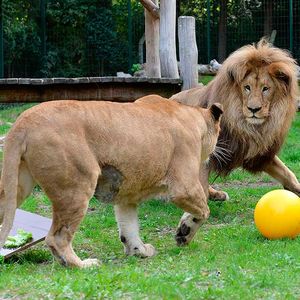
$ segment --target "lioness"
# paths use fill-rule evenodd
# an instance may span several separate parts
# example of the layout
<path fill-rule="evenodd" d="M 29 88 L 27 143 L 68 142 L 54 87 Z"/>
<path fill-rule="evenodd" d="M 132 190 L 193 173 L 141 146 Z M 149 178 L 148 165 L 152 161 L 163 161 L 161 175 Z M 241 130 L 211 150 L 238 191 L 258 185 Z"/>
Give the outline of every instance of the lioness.
<path fill-rule="evenodd" d="M 254 173 L 264 171 L 277 180 L 287 189 L 300 195 L 300 185 L 296 177 L 277 156 L 286 136 L 296 111 L 296 98 L 298 91 L 298 83 L 296 75 L 296 63 L 289 53 L 273 46 L 262 39 L 257 45 L 247 45 L 232 53 L 224 62 L 216 77 L 206 86 L 184 91 L 173 96 L 172 99 L 188 105 L 206 107 L 212 105 L 216 99 L 225 106 L 221 124 L 221 131 L 218 142 L 216 154 L 211 158 L 209 167 L 203 177 L 207 179 L 209 171 L 214 171 L 222 175 L 227 175 L 233 170 L 239 167 Z M 217 191 L 210 187 L 208 191 L 211 199 L 224 200 L 228 198 L 227 192 Z"/>
<path fill-rule="evenodd" d="M 8 134 L 5 142 L 3 168 L 0 191 L 0 220 L 3 224 L 0 234 L 0 249 L 12 226 L 15 210 L 30 193 L 37 183 L 53 203 L 53 223 L 45 242 L 63 265 L 70 266 L 85 267 L 98 263 L 93 259 L 81 260 L 72 250 L 72 240 L 76 229 L 86 212 L 90 198 L 94 195 L 100 199 L 114 204 L 120 235 L 126 254 L 145 257 L 154 255 L 155 251 L 152 245 L 143 243 L 139 236 L 136 206 L 139 202 L 157 194 L 165 194 L 171 202 L 194 216 L 192 220 L 181 219 L 177 236 L 177 243 L 186 243 L 186 235 L 189 241 L 210 213 L 204 192 L 199 180 L 199 170 L 201 162 L 205 161 L 214 150 L 218 138 L 220 118 L 222 111 L 221 105 L 215 104 L 208 109 L 194 108 L 153 95 L 142 98 L 134 103 L 126 103 L 62 101 L 43 103 L 28 110 L 19 117 Z"/>

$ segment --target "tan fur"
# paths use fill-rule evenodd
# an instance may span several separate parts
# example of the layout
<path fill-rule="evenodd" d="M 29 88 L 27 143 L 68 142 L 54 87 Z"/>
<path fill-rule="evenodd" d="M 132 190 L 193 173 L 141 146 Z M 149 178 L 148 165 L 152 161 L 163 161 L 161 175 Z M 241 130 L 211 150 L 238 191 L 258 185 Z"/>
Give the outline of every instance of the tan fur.
<path fill-rule="evenodd" d="M 265 171 L 278 180 L 288 189 L 299 194 L 300 186 L 295 176 L 276 156 L 283 143 L 295 113 L 296 107 L 295 99 L 298 92 L 298 87 L 296 75 L 296 64 L 293 58 L 285 51 L 268 44 L 265 40 L 261 40 L 257 45 L 249 45 L 241 48 L 229 56 L 225 61 L 216 77 L 207 86 L 192 89 L 176 94 L 172 98 L 179 102 L 194 106 L 206 107 L 215 102 L 221 102 L 224 107 L 224 114 L 221 124 L 221 131 L 217 147 L 223 153 L 212 157 L 210 169 L 220 174 L 226 175 L 236 168 L 241 167 L 251 172 Z M 223 193 L 220 197 L 216 190 L 210 189 L 211 197 L 224 200 L 227 196 Z"/>
<path fill-rule="evenodd" d="M 35 184 L 39 184 L 53 203 L 53 223 L 46 241 L 53 253 L 63 265 L 84 267 L 96 264 L 96 260 L 81 261 L 72 249 L 73 236 L 87 209 L 89 199 L 95 194 L 104 200 L 114 204 L 121 237 L 126 253 L 130 255 L 151 256 L 156 252 L 151 245 L 143 243 L 139 237 L 136 207 L 140 201 L 154 195 L 162 193 L 178 206 L 194 216 L 193 228 L 188 228 L 182 221 L 178 233 L 177 243 L 182 244 L 189 242 L 202 222 L 208 217 L 209 211 L 199 176 L 200 164 L 205 161 L 214 149 L 219 131 L 219 119 L 222 109 L 214 104 L 209 110 L 187 106 L 156 96 L 147 96 L 133 103 L 126 103 L 62 101 L 44 103 L 30 109 L 20 116 L 7 136 L 4 148 L 4 163 L 1 181 L 0 198 L 0 224 L 3 218 L 3 225 L 0 234 L 0 249 L 12 226 L 15 210 L 30 193 Z"/>

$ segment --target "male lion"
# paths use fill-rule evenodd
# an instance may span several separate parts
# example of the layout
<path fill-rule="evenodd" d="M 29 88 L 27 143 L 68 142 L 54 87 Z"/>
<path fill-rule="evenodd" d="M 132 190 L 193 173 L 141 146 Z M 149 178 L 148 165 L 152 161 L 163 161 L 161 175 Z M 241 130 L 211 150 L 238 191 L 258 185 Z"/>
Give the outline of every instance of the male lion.
<path fill-rule="evenodd" d="M 214 104 L 208 109 L 191 107 L 156 96 L 147 96 L 133 103 L 59 101 L 44 103 L 30 109 L 20 116 L 8 134 L 5 142 L 3 168 L 0 191 L 0 220 L 3 224 L 0 234 L 0 249 L 12 226 L 15 210 L 30 193 L 36 184 L 40 185 L 53 204 L 53 223 L 45 242 L 63 265 L 85 267 L 96 264 L 98 260 L 88 259 L 83 261 L 79 259 L 72 249 L 72 240 L 76 229 L 86 212 L 90 198 L 94 195 L 100 199 L 114 204 L 121 240 L 127 255 L 152 256 L 155 252 L 153 246 L 142 243 L 139 234 L 136 206 L 140 201 L 156 194 L 163 194 L 176 205 L 194 216 L 191 224 L 183 217 L 179 225 L 177 243 L 186 243 L 185 236 L 193 237 L 196 231 L 209 215 L 209 210 L 204 192 L 199 180 L 199 169 L 202 162 L 206 160 L 213 151 L 218 138 L 220 118 L 222 110 L 220 105 Z"/>
<path fill-rule="evenodd" d="M 245 46 L 232 53 L 225 61 L 215 78 L 206 87 L 199 87 L 176 94 L 172 98 L 179 102 L 195 106 L 207 107 L 217 100 L 224 105 L 224 114 L 221 124 L 221 131 L 218 142 L 217 147 L 223 154 L 213 156 L 210 161 L 210 165 L 203 177 L 208 178 L 208 173 L 213 170 L 218 174 L 226 175 L 239 166 L 253 173 L 264 171 L 280 182 L 285 188 L 300 195 L 300 185 L 296 177 L 283 163 L 276 155 L 279 151 L 283 143 L 295 113 L 296 107 L 295 101 L 298 90 L 295 61 L 287 52 L 272 46 L 263 39 L 258 44 Z M 218 200 L 224 200 L 228 198 L 227 193 L 215 190 L 209 186 L 209 197 Z"/>

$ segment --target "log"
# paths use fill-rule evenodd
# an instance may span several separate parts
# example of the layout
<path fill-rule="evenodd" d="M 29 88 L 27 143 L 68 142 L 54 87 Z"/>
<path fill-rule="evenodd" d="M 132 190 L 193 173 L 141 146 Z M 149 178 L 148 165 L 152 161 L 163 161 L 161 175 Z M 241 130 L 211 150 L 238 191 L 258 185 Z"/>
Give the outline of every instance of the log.
<path fill-rule="evenodd" d="M 160 53 L 161 69 L 161 73 L 162 77 L 173 78 L 179 78 L 176 53 L 176 0 L 161 0 L 160 3 Z"/>
<path fill-rule="evenodd" d="M 154 19 L 158 19 L 160 18 L 160 14 L 158 5 L 155 5 L 159 3 L 155 2 L 157 3 L 152 2 L 154 1 L 148 0 L 140 0 L 141 4 L 144 6 Z"/>
<path fill-rule="evenodd" d="M 181 16 L 178 20 L 179 49 L 180 61 L 181 76 L 183 83 L 182 90 L 189 89 L 198 86 L 198 64 L 197 66 L 198 58 L 198 51 L 196 42 L 195 25 L 195 18 L 190 16 Z"/>
<path fill-rule="evenodd" d="M 159 19 L 153 18 L 151 13 L 145 8 L 145 29 L 146 51 L 146 75 L 149 77 L 161 78 L 160 60 L 159 51 L 159 28 L 160 24 Z M 158 6 L 158 0 L 153 0 L 154 4 Z"/>

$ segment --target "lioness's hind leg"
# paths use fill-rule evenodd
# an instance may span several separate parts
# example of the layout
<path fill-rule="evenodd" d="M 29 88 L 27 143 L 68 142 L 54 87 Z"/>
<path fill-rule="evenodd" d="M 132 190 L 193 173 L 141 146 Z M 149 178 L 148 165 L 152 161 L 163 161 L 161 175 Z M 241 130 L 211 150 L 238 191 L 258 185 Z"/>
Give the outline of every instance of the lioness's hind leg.
<path fill-rule="evenodd" d="M 119 235 L 122 242 L 124 246 L 124 250 L 125 254 L 130 255 L 134 255 L 142 257 L 150 257 L 156 254 L 155 249 L 151 244 L 144 244 L 139 236 L 139 229 L 137 213 L 137 209 L 136 205 L 115 205 L 115 213 L 118 224 L 119 230 Z"/>
<path fill-rule="evenodd" d="M 64 201 L 55 202 L 53 206 L 53 219 L 51 228 L 46 238 L 46 242 L 53 254 L 59 261 L 63 265 L 83 268 L 98 264 L 98 260 L 94 259 L 81 260 L 75 253 L 72 247 L 72 243 L 75 232 L 86 213 L 89 201 L 89 197 L 77 191 L 73 191 L 68 198 L 65 198 Z"/>

